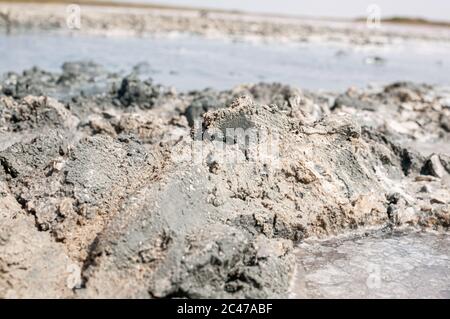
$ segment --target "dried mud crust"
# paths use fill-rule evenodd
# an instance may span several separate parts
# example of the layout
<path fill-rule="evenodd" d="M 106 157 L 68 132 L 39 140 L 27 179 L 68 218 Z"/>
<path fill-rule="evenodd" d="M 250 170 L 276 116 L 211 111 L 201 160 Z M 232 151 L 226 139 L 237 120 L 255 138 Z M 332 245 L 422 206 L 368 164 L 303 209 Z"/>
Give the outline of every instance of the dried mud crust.
<path fill-rule="evenodd" d="M 450 155 L 440 145 L 448 143 L 449 134 L 446 120 L 449 116 L 448 91 L 425 85 L 397 83 L 376 91 L 351 89 L 343 94 L 317 94 L 278 84 L 243 85 L 228 91 L 209 90 L 179 93 L 131 75 L 121 78 L 92 63 L 74 62 L 65 65 L 61 74 L 34 69 L 20 74 L 8 73 L 0 85 L 0 297 L 128 297 L 132 298 L 197 297 L 282 297 L 286 295 L 294 267 L 293 246 L 307 237 L 325 237 L 348 232 L 416 228 L 447 231 L 450 223 Z M 248 129 L 271 134 L 255 140 L 228 139 L 229 129 Z M 259 151 L 274 140 L 276 152 L 260 157 Z M 80 93 L 93 85 L 92 78 L 102 79 L 103 89 Z"/>

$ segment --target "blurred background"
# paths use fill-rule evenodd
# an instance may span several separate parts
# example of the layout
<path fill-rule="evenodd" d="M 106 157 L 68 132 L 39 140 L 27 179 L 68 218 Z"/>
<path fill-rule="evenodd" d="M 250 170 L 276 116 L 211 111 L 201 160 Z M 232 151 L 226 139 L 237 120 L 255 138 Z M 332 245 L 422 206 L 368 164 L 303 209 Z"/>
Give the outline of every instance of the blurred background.
<path fill-rule="evenodd" d="M 227 89 L 243 83 L 268 82 L 281 82 L 305 89 L 337 91 L 353 87 L 379 86 L 396 81 L 409 81 L 445 85 L 450 84 L 450 2 L 439 0 L 419 1 L 368 1 L 346 0 L 337 2 L 324 0 L 308 1 L 283 0 L 279 1 L 263 0 L 168 0 L 155 2 L 144 0 L 80 0 L 73 6 L 69 0 L 30 0 L 14 1 L 0 0 L 0 49 L 3 53 L 0 63 L 0 73 L 23 70 L 35 66 L 54 71 L 59 70 L 63 62 L 75 60 L 91 60 L 117 72 L 128 73 L 137 63 L 148 66 L 140 69 L 143 76 L 151 77 L 157 82 L 184 91 L 206 88 Z"/>
<path fill-rule="evenodd" d="M 275 14 L 284 14 L 315 17 L 346 18 L 355 18 L 367 15 L 366 9 L 372 4 L 376 4 L 382 8 L 382 14 L 388 16 L 398 16 L 417 17 L 429 19 L 448 21 L 450 20 L 450 2 L 443 0 L 431 0 L 427 1 L 419 0 L 413 0 L 409 1 L 403 0 L 396 1 L 382 0 L 344 0 L 340 1 L 318 0 L 313 1 L 301 0 L 280 0 L 276 1 L 272 0 L 166 0 L 162 1 L 142 0 L 123 0 L 127 2 L 158 3 L 164 4 L 222 9 Z"/>

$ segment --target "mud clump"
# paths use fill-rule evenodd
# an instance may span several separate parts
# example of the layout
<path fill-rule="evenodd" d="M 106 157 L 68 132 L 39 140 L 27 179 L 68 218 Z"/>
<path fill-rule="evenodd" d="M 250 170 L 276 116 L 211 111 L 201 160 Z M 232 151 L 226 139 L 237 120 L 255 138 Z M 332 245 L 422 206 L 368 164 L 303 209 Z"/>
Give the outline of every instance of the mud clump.
<path fill-rule="evenodd" d="M 450 218 L 450 152 L 440 146 L 448 142 L 449 134 L 442 122 L 447 110 L 441 101 L 445 100 L 445 91 L 426 85 L 397 83 L 377 91 L 352 89 L 344 93 L 325 96 L 279 84 L 262 84 L 243 85 L 227 91 L 208 90 L 178 93 L 132 75 L 121 78 L 88 61 L 65 63 L 62 73 L 50 73 L 34 69 L 21 74 L 7 74 L 4 79 L 0 101 L 0 297 L 66 297 L 193 298 L 224 297 L 261 298 L 286 296 L 294 268 L 293 246 L 310 237 L 324 238 L 344 233 L 419 229 L 448 230 Z"/>
<path fill-rule="evenodd" d="M 133 104 L 141 106 L 144 108 L 152 108 L 160 94 L 160 90 L 156 87 L 152 85 L 151 81 L 143 81 L 143 82 L 134 76 L 130 76 L 123 79 L 120 87 L 117 93 L 117 97 L 124 106 L 127 107 L 133 105 Z"/>

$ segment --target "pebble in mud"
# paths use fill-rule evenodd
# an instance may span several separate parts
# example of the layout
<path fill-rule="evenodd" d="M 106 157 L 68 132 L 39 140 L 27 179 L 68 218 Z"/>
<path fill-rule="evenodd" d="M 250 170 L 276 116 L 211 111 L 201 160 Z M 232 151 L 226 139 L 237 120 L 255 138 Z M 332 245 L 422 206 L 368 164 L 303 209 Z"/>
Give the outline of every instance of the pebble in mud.
<path fill-rule="evenodd" d="M 439 155 L 435 154 L 433 154 L 428 160 L 422 170 L 423 173 L 426 174 L 434 176 L 439 178 L 443 178 L 444 176 L 448 174 L 446 170 L 442 164 Z"/>

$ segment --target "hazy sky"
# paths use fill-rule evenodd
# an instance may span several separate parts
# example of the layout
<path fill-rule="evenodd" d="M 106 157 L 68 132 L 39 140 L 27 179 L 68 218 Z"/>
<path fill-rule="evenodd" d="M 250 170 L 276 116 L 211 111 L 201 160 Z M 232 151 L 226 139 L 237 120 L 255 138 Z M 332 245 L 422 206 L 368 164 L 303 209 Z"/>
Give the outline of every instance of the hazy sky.
<path fill-rule="evenodd" d="M 236 9 L 257 12 L 282 13 L 314 16 L 335 17 L 354 17 L 365 16 L 367 7 L 371 4 L 377 4 L 381 9 L 382 16 L 403 15 L 401 16 L 423 17 L 431 19 L 450 21 L 450 0 L 338 0 L 252 0 L 121 0 L 131 2 L 143 2 L 208 7 L 215 8 Z"/>

